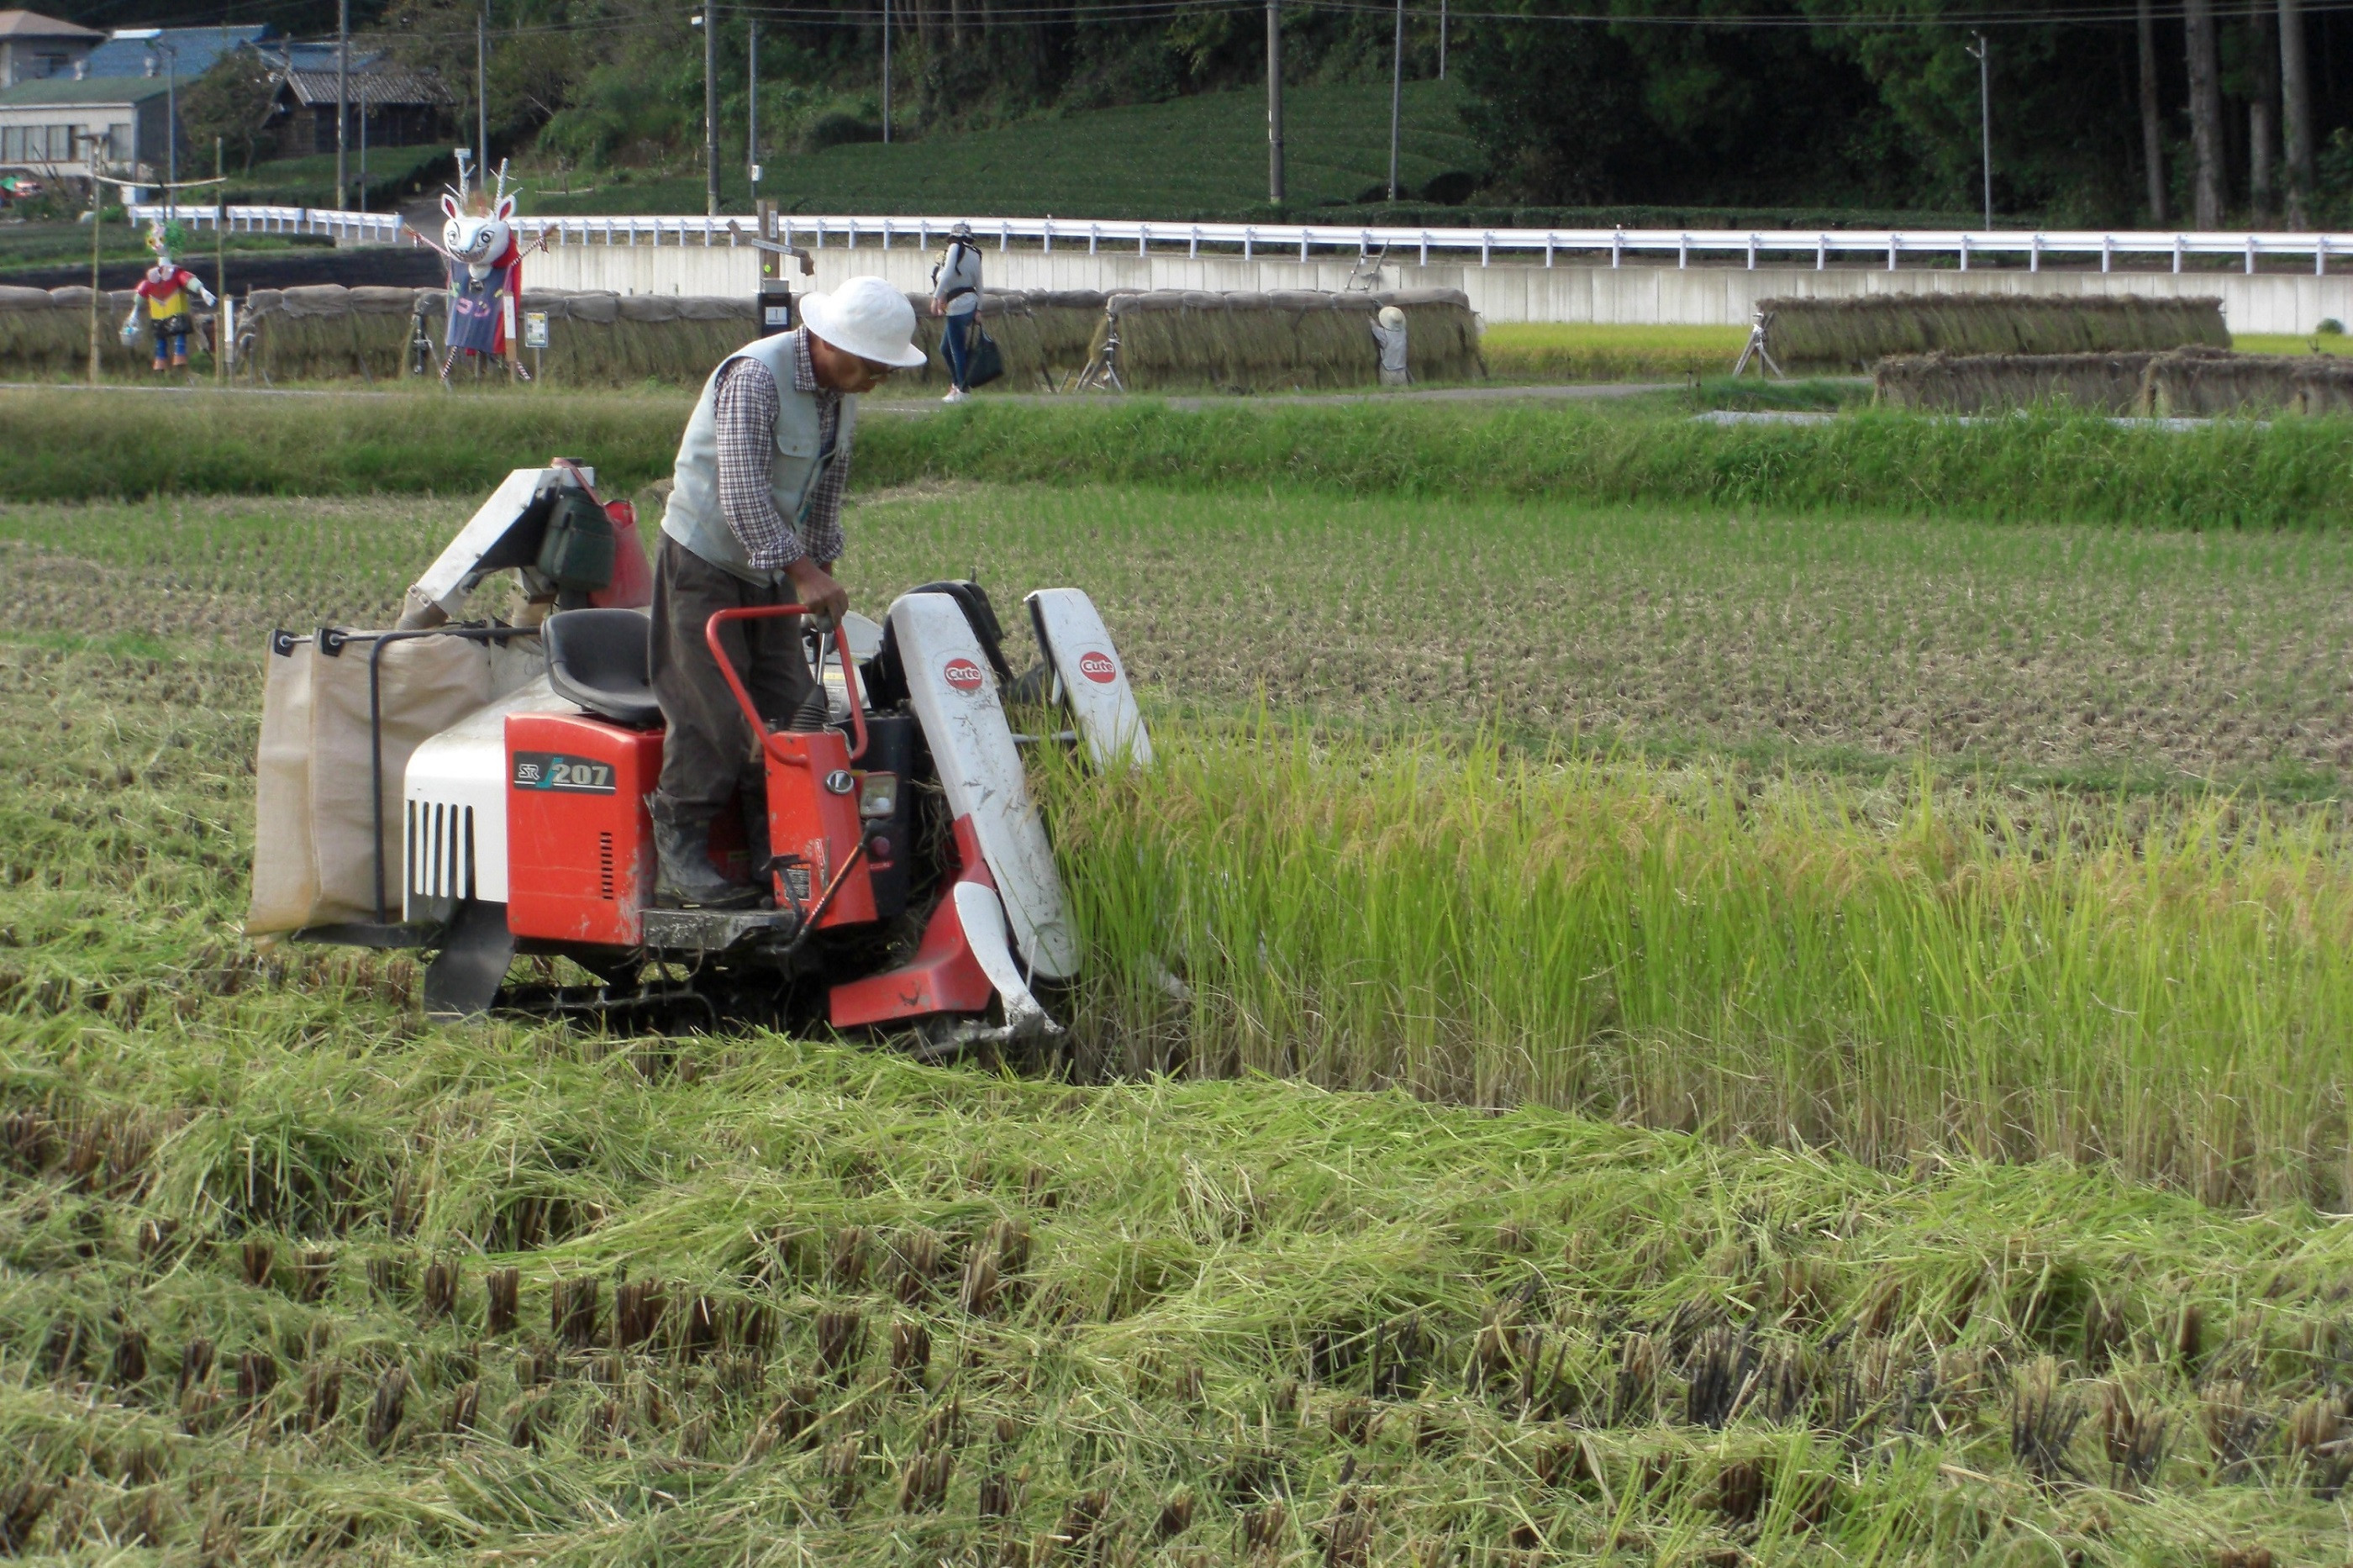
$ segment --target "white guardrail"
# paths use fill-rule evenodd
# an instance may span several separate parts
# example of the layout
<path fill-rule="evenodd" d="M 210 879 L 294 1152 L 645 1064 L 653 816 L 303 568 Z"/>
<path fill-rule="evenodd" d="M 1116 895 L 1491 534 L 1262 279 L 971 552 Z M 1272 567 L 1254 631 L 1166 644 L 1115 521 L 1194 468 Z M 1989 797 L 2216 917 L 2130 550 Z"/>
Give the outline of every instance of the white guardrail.
<path fill-rule="evenodd" d="M 2253 275 L 2260 259 L 2309 261 L 2315 275 L 2326 275 L 2331 257 L 2353 258 L 2353 234 L 2266 232 L 1836 230 L 1493 229 L 1013 218 L 779 216 L 784 243 L 813 247 L 869 246 L 932 247 L 960 220 L 1003 250 L 1020 243 L 1136 254 L 1214 251 L 1308 260 L 1314 252 L 1399 259 L 1409 252 L 1419 265 L 1475 256 L 1482 268 L 1497 259 L 1554 266 L 1558 257 L 1609 257 L 1610 267 L 1672 254 L 1679 268 L 1697 258 L 1735 257 L 1754 270 L 1763 258 L 1810 258 L 1820 270 L 1834 258 L 1883 258 L 1887 270 L 1949 258 L 1967 271 L 1974 262 L 2023 261 L 2036 271 L 2046 258 L 2097 259 L 2101 272 L 2112 270 L 2118 258 L 2164 258 L 2178 274 L 2191 257 L 2232 258 Z M 548 233 L 550 245 L 737 247 L 754 237 L 756 227 L 745 217 L 623 216 L 522 218 L 518 226 Z M 403 224 L 398 216 L 287 206 L 231 205 L 224 209 L 181 205 L 173 216 L 195 228 L 224 221 L 232 232 L 306 233 L 359 244 L 397 242 Z M 134 220 L 164 216 L 163 206 L 140 203 L 130 209 Z"/>

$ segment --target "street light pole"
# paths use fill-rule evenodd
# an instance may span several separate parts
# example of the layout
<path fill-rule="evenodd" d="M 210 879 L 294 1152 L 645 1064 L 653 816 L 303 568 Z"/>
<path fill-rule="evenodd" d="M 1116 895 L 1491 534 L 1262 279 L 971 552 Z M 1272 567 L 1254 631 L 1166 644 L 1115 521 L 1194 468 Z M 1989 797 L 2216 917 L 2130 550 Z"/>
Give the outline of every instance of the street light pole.
<path fill-rule="evenodd" d="M 1989 50 L 1987 37 L 1980 32 L 1975 34 L 1976 45 L 1967 49 L 1978 59 L 1980 67 L 1981 149 L 1983 192 L 1984 228 L 1989 233 L 1993 227 L 1992 217 L 1989 87 Z"/>
<path fill-rule="evenodd" d="M 747 174 L 755 204 L 760 173 L 757 145 L 757 19 L 755 16 L 747 20 Z"/>
<path fill-rule="evenodd" d="M 892 111 L 892 22 L 891 0 L 881 0 L 881 142 L 887 145 L 891 141 Z"/>
<path fill-rule="evenodd" d="M 1402 56 L 1405 25 L 1404 0 L 1397 0 L 1394 24 L 1392 91 L 1388 189 L 1388 201 L 1393 205 L 1398 200 L 1398 172 L 1401 110 Z"/>

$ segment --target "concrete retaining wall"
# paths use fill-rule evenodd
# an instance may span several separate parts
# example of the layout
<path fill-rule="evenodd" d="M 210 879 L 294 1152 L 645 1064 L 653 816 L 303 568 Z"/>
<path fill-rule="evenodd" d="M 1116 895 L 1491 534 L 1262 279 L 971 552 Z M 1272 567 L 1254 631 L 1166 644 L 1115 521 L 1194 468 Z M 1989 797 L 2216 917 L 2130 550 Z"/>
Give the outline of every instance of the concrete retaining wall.
<path fill-rule="evenodd" d="M 1675 267 L 1393 265 L 1361 273 L 1345 255 L 1303 264 L 1294 259 L 1088 253 L 1078 248 L 986 250 L 986 277 L 993 287 L 1027 289 L 1271 291 L 1348 289 L 1457 289 L 1487 321 L 1551 321 L 1625 324 L 1746 325 L 1758 299 L 1777 297 L 1852 297 L 1879 293 L 1982 292 L 2063 297 L 2108 294 L 2222 297 L 2226 321 L 2235 332 L 2310 333 L 2324 317 L 2353 321 L 2353 273 L 2326 277 L 2284 273 L 1977 269 Z M 691 295 L 754 294 L 758 254 L 746 247 L 572 245 L 533 255 L 524 266 L 530 287 Z M 850 275 L 877 274 L 911 291 L 928 291 L 933 255 L 913 245 L 818 250 L 815 287 L 828 289 Z"/>

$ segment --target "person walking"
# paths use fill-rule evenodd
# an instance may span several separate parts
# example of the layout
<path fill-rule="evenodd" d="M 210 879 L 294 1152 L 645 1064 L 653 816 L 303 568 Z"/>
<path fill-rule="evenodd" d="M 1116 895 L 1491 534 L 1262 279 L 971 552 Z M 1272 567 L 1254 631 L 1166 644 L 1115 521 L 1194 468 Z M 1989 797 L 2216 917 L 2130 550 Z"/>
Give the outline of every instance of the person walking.
<path fill-rule="evenodd" d="M 969 395 L 969 361 L 972 335 L 977 321 L 981 285 L 981 255 L 968 223 L 959 223 L 952 228 L 950 243 L 934 274 L 935 286 L 931 313 L 943 319 L 943 342 L 950 370 L 951 388 L 942 401 L 952 404 L 964 402 Z"/>
<path fill-rule="evenodd" d="M 705 642 L 710 616 L 722 609 L 799 603 L 823 625 L 838 624 L 849 596 L 830 574 L 844 547 L 839 511 L 849 475 L 856 397 L 927 358 L 913 342 L 917 318 L 905 295 L 881 278 L 853 277 L 832 292 L 802 299 L 800 329 L 751 342 L 723 360 L 703 386 L 679 448 L 655 565 L 649 679 L 667 725 L 659 785 L 649 801 L 658 858 L 657 901 L 672 907 L 743 908 L 763 896 L 767 838 L 762 750 Z M 780 729 L 821 729 L 829 715 L 803 649 L 801 616 L 730 623 L 719 638 L 766 724 Z M 753 881 L 733 881 L 710 858 L 710 827 L 733 796 L 742 804 Z"/>

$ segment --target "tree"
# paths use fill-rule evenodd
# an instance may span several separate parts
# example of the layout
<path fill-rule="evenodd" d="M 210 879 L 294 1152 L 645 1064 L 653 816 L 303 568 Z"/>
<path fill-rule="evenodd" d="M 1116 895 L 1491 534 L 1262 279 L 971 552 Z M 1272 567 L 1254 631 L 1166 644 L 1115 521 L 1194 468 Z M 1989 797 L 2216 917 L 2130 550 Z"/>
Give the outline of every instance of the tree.
<path fill-rule="evenodd" d="M 2292 227 L 2304 228 L 2311 222 L 2310 205 L 2315 179 L 2315 155 L 2310 81 L 2305 28 L 2299 0 L 2277 0 L 2288 200 L 2287 220 Z"/>
<path fill-rule="evenodd" d="M 2221 227 L 2224 200 L 2224 153 L 2218 39 L 2211 0 L 2185 0 L 2185 36 L 2194 166 L 2193 226 L 2202 231 Z"/>
<path fill-rule="evenodd" d="M 2249 195 L 2253 222 L 2259 226 L 2267 224 L 2274 215 L 2274 153 L 2277 142 L 2275 115 L 2280 98 L 2280 59 L 2276 48 L 2275 19 L 2268 9 L 2259 7 L 2249 20 L 2250 56 L 2247 72 L 2249 122 Z"/>
<path fill-rule="evenodd" d="M 178 105 L 184 134 L 191 145 L 204 149 L 218 137 L 227 147 L 238 150 L 244 173 L 250 173 L 263 128 L 274 108 L 275 82 L 270 67 L 255 50 L 237 48 L 224 52 L 199 78 L 178 91 Z"/>

